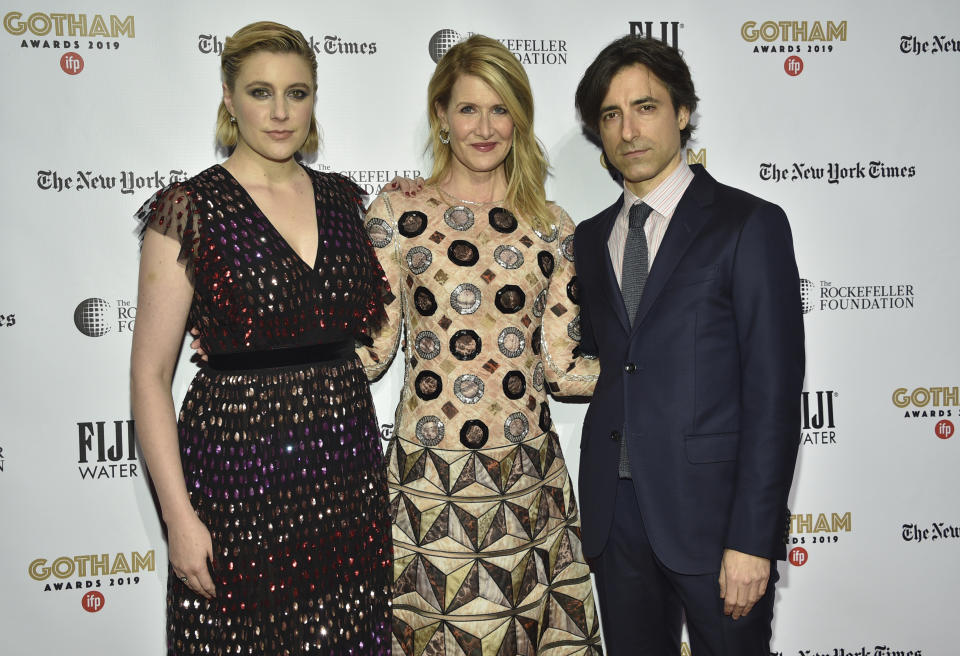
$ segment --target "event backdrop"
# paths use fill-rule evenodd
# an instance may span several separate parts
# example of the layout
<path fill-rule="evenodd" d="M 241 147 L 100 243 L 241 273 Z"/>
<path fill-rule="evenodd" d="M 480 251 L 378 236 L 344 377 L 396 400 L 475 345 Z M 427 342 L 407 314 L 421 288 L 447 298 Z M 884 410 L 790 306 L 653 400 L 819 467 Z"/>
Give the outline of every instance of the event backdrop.
<path fill-rule="evenodd" d="M 128 392 L 129 349 L 136 315 L 138 250 L 132 214 L 156 188 L 197 173 L 224 156 L 213 147 L 214 116 L 220 94 L 217 59 L 226 36 L 252 20 L 273 19 L 298 27 L 311 40 L 319 61 L 318 111 L 324 146 L 313 167 L 346 174 L 373 195 L 394 176 L 427 173 L 425 88 L 437 57 L 457 39 L 479 32 L 500 39 L 524 63 L 537 98 L 536 129 L 553 165 L 547 193 L 581 221 L 612 202 L 619 191 L 599 165 L 597 149 L 582 137 L 573 106 L 573 90 L 587 65 L 604 44 L 629 31 L 661 38 L 684 50 L 702 100 L 687 158 L 704 164 L 716 178 L 780 204 L 790 217 L 801 272 L 808 359 L 802 416 L 797 418 L 800 458 L 791 499 L 789 562 L 781 563 L 773 647 L 779 654 L 809 656 L 952 656 L 960 653 L 957 613 L 960 588 L 960 463 L 957 247 L 960 243 L 953 157 L 960 151 L 960 4 L 945 0 L 772 3 L 759 0 L 725 3 L 692 0 L 600 3 L 496 0 L 481 2 L 123 2 L 23 0 L 0 7 L 2 122 L 0 277 L 0 412 L 0 654 L 164 654 L 165 544 L 145 469 L 137 450 Z M 570 471 L 576 477 L 583 405 L 553 405 Z M 397 365 L 374 389 L 385 437 L 389 435 L 402 372 Z M 183 354 L 173 390 L 178 402 L 195 368 Z"/>

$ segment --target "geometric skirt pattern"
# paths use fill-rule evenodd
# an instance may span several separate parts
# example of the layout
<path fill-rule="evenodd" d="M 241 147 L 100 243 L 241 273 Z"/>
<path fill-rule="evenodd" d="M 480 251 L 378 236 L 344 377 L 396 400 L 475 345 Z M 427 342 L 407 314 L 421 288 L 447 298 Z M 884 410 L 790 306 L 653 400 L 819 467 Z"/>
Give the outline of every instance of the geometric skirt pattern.
<path fill-rule="evenodd" d="M 551 430 L 522 442 L 490 449 L 448 450 L 427 447 L 395 435 L 388 449 L 388 480 L 393 526 L 394 561 L 393 650 L 395 656 L 514 656 L 601 655 L 599 624 L 588 568 L 582 555 L 578 510 L 556 433 Z"/>

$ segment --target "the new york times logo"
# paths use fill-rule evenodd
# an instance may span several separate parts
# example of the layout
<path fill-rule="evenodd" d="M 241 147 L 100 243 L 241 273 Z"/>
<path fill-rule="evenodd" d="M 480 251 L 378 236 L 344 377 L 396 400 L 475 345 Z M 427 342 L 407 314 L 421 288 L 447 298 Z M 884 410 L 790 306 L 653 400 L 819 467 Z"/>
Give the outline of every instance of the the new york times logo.
<path fill-rule="evenodd" d="M 87 554 L 57 557 L 52 562 L 45 558 L 37 558 L 28 563 L 27 572 L 31 579 L 40 582 L 54 580 L 45 584 L 44 591 L 50 592 L 55 591 L 128 586 L 140 584 L 139 572 L 155 572 L 155 553 L 152 549 L 142 554 L 136 551 L 115 553 Z"/>
<path fill-rule="evenodd" d="M 92 480 L 139 477 L 135 441 L 135 427 L 133 418 L 127 420 L 114 420 L 109 428 L 106 421 L 78 422 L 78 471 L 82 480 Z"/>
<path fill-rule="evenodd" d="M 949 540 L 955 540 L 960 539 L 960 525 L 953 525 L 943 522 L 931 522 L 928 528 L 915 523 L 903 523 L 901 536 L 904 541 L 920 543 L 926 541 Z"/>
<path fill-rule="evenodd" d="M 657 39 L 675 48 L 679 48 L 679 30 L 685 26 L 678 21 L 629 21 L 630 35 L 635 36 Z"/>
<path fill-rule="evenodd" d="M 74 312 L 74 322 L 77 329 L 83 334 L 89 337 L 101 337 L 115 329 L 119 333 L 132 333 L 134 328 L 137 308 L 130 300 L 117 299 L 115 311 L 111 303 L 101 298 L 92 297 L 84 300 L 77 306 Z"/>
<path fill-rule="evenodd" d="M 838 395 L 835 391 L 827 390 L 826 391 L 802 392 L 801 407 L 802 428 L 800 438 L 800 445 L 831 445 L 836 444 L 836 427 L 834 413 L 834 402 Z"/>
<path fill-rule="evenodd" d="M 815 310 L 828 311 L 877 310 L 908 310 L 914 308 L 915 298 L 914 285 L 905 283 L 897 284 L 881 284 L 837 285 L 829 281 L 814 282 L 808 279 L 800 279 L 802 311 L 805 315 Z"/>
<path fill-rule="evenodd" d="M 370 41 L 361 41 L 345 39 L 337 35 L 327 35 L 320 39 L 312 35 L 308 39 L 308 45 L 316 55 L 372 55 L 377 53 L 377 43 Z M 198 39 L 198 49 L 203 54 L 221 55 L 223 49 L 225 38 L 212 34 L 199 34 Z"/>
<path fill-rule="evenodd" d="M 858 648 L 837 647 L 820 649 L 800 649 L 794 652 L 789 653 L 800 656 L 923 656 L 921 649 L 909 650 L 897 648 L 892 648 L 884 644 L 880 644 L 873 647 L 862 646 Z M 771 652 L 771 656 L 786 656 L 783 652 Z"/>

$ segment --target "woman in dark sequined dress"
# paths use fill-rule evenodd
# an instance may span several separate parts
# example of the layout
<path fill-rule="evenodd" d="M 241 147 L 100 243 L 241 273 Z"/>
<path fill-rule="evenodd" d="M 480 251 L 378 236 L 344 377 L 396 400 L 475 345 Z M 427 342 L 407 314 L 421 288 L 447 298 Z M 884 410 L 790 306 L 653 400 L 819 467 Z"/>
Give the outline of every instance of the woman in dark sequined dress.
<path fill-rule="evenodd" d="M 378 427 L 366 376 L 353 348 L 384 321 L 383 299 L 391 294 L 362 225 L 359 189 L 343 177 L 302 168 L 294 155 L 316 150 L 319 137 L 313 111 L 317 85 L 315 56 L 300 32 L 272 23 L 255 23 L 228 37 L 222 54 L 223 98 L 216 137 L 233 152 L 226 161 L 158 192 L 138 213 L 143 226 L 137 322 L 132 349 L 132 398 L 141 446 L 159 499 L 169 543 L 168 644 L 169 654 L 390 654 L 391 545 L 386 480 Z M 198 327 L 209 361 L 196 373 L 176 421 L 171 392 L 172 376 L 186 324 Z"/>

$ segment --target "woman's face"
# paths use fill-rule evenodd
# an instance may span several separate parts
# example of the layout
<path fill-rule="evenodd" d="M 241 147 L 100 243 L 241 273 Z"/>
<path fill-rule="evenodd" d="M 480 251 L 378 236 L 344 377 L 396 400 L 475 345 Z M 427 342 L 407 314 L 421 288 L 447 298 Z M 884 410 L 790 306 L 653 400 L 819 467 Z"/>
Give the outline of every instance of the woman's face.
<path fill-rule="evenodd" d="M 308 135 L 312 120 L 315 95 L 310 65 L 302 56 L 291 53 L 275 53 L 260 51 L 244 59 L 232 90 L 223 85 L 224 102 L 228 110 L 236 119 L 239 132 L 238 149 L 247 149 L 266 159 L 279 162 L 288 160 L 302 147 Z"/>
<path fill-rule="evenodd" d="M 446 106 L 437 105 L 436 110 L 441 128 L 449 131 L 450 145 L 455 165 L 473 172 L 492 172 L 502 166 L 512 146 L 513 140 L 514 123 L 501 98 L 486 82 L 473 75 L 461 75 L 452 86 L 449 100 Z"/>

